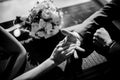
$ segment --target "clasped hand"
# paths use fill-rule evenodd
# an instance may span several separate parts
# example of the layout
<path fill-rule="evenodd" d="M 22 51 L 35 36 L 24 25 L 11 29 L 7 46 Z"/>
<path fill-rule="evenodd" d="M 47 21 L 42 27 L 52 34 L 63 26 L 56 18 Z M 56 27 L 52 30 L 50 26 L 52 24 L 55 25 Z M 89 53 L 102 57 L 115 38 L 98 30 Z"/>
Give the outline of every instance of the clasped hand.
<path fill-rule="evenodd" d="M 80 52 L 84 52 L 85 50 L 84 49 L 80 47 L 81 43 L 79 39 L 80 38 L 78 34 L 79 33 L 74 32 L 70 32 L 65 30 L 62 30 L 62 33 L 67 36 L 61 41 L 59 43 L 55 48 L 53 51 L 52 55 L 49 57 L 53 60 L 54 60 L 55 63 L 58 64 L 62 63 L 64 61 L 72 55 L 76 55 L 76 50 L 75 49 L 79 50 Z"/>

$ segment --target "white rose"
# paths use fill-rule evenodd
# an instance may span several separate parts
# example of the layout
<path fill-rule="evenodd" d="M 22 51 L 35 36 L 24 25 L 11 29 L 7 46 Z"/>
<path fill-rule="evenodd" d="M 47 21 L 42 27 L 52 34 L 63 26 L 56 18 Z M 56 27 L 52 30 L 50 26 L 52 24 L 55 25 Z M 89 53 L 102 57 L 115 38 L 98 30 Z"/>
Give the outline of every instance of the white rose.
<path fill-rule="evenodd" d="M 58 12 L 53 12 L 55 13 L 51 13 L 53 14 L 51 15 L 53 23 L 55 23 L 57 25 L 61 24 L 60 23 L 61 18 L 60 17 L 58 14 Z"/>
<path fill-rule="evenodd" d="M 51 23 L 47 23 L 45 29 L 45 31 L 48 33 L 46 34 L 51 34 L 52 28 L 52 24 Z"/>
<path fill-rule="evenodd" d="M 51 18 L 51 14 L 50 10 L 46 9 L 42 11 L 42 18 L 47 19 Z"/>

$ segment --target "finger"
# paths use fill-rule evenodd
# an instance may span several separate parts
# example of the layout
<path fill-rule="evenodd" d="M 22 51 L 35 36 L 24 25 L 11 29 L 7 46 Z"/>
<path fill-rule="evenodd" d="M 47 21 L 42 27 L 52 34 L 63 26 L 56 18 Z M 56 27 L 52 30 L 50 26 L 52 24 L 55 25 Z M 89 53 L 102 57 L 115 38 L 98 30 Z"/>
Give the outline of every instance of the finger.
<path fill-rule="evenodd" d="M 93 40 L 99 40 L 100 39 L 100 35 L 96 34 L 95 34 L 93 38 Z"/>
<path fill-rule="evenodd" d="M 101 29 L 96 30 L 96 34 L 98 35 L 102 33 L 104 30 L 104 28 L 99 28 Z"/>
<path fill-rule="evenodd" d="M 94 33 L 94 37 L 95 37 L 99 34 L 97 33 L 98 32 Z"/>
<path fill-rule="evenodd" d="M 67 46 L 71 44 L 71 42 L 68 42 L 67 38 L 66 36 L 63 40 L 58 43 L 57 47 L 62 47 Z"/>
<path fill-rule="evenodd" d="M 78 55 L 75 49 L 74 52 L 74 58 L 77 59 L 80 57 Z"/>
<path fill-rule="evenodd" d="M 56 48 L 57 46 L 57 48 L 62 46 L 63 45 L 63 41 L 61 41 L 57 44 Z"/>
<path fill-rule="evenodd" d="M 68 46 L 60 47 L 56 50 L 60 51 L 64 51 L 68 49 L 72 49 L 72 46 L 71 48 L 68 44 Z M 74 46 L 74 48 L 75 48 L 75 47 Z"/>
<path fill-rule="evenodd" d="M 79 39 L 79 34 L 78 36 L 77 32 L 73 32 L 63 29 L 60 31 L 66 36 L 71 36 L 78 37 Z"/>
<path fill-rule="evenodd" d="M 98 46 L 102 45 L 101 44 L 98 38 L 94 38 L 93 41 L 94 45 Z"/>
<path fill-rule="evenodd" d="M 76 45 L 79 46 L 81 45 L 81 43 L 77 38 Z"/>
<path fill-rule="evenodd" d="M 67 54 L 73 50 L 75 50 L 75 46 L 73 47 L 69 47 L 68 49 L 60 51 L 62 52 L 60 53 L 66 55 Z"/>
<path fill-rule="evenodd" d="M 80 39 L 80 37 L 78 33 L 76 32 L 71 32 L 67 30 L 63 29 L 60 31 L 64 34 L 63 35 L 67 36 L 71 38 L 71 37 Z"/>
<path fill-rule="evenodd" d="M 68 57 L 72 55 L 72 53 L 73 55 L 75 50 L 74 49 L 72 50 L 66 54 L 64 54 Z"/>
<path fill-rule="evenodd" d="M 93 37 L 93 43 L 97 40 L 96 37 Z"/>
<path fill-rule="evenodd" d="M 56 47 L 55 49 L 56 51 L 63 51 L 70 48 L 71 49 L 72 47 L 75 47 L 75 44 L 68 44 L 68 45 L 64 45 L 63 41 L 59 42 L 59 44 Z M 71 47 L 71 48 L 70 47 Z"/>
<path fill-rule="evenodd" d="M 93 39 L 93 43 L 96 45 L 98 42 L 99 41 L 95 38 Z"/>
<path fill-rule="evenodd" d="M 64 51 L 67 53 L 76 48 L 76 46 L 73 46 L 68 48 Z"/>
<path fill-rule="evenodd" d="M 77 44 L 72 44 L 74 43 L 70 44 L 70 47 L 75 47 L 76 45 Z"/>
<path fill-rule="evenodd" d="M 97 33 L 101 32 L 101 28 L 100 28 L 96 30 L 96 34 Z"/>
<path fill-rule="evenodd" d="M 56 47 L 62 47 L 67 41 L 67 37 L 66 37 L 61 41 L 60 41 Z"/>
<path fill-rule="evenodd" d="M 94 36 L 93 39 L 94 40 L 97 38 Z"/>
<path fill-rule="evenodd" d="M 100 32 L 105 30 L 106 29 L 102 27 L 100 28 L 95 32 L 102 33 Z"/>
<path fill-rule="evenodd" d="M 76 46 L 75 49 L 81 52 L 85 52 L 85 49 L 82 48 L 78 46 Z"/>
<path fill-rule="evenodd" d="M 56 50 L 58 51 L 62 51 L 63 49 L 64 48 L 60 47 Z"/>
<path fill-rule="evenodd" d="M 94 35 L 93 40 L 98 40 L 98 38 L 99 37 L 95 36 Z"/>

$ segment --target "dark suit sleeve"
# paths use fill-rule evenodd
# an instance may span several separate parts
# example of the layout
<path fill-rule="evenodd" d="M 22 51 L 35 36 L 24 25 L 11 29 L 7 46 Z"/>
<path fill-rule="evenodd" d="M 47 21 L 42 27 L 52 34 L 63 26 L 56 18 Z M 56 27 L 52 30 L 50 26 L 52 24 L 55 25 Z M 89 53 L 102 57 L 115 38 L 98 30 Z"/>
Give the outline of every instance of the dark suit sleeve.
<path fill-rule="evenodd" d="M 120 9 L 120 0 L 114 0 L 104 6 L 103 8 L 96 12 L 88 18 L 81 24 L 79 26 L 75 26 L 74 29 L 76 31 L 83 36 L 85 36 L 86 33 L 89 33 L 94 34 L 94 33 L 96 30 L 97 29 L 101 27 L 105 27 L 106 29 L 106 25 L 108 28 L 107 24 L 108 26 L 109 22 L 112 22 L 113 20 L 118 18 L 120 13 L 118 10 Z"/>
<path fill-rule="evenodd" d="M 120 54 L 120 42 L 116 42 L 114 41 L 109 48 L 109 50 L 108 54 L 109 58 L 116 58 L 116 60 L 118 56 L 119 58 Z"/>
<path fill-rule="evenodd" d="M 81 37 L 82 35 L 83 39 L 83 43 L 82 41 L 83 44 L 80 46 L 83 47 L 87 52 L 87 54 L 92 52 L 94 46 L 93 46 L 92 41 L 93 33 L 94 35 L 95 31 L 101 27 L 104 27 L 106 30 L 106 27 L 108 31 L 111 32 L 110 30 L 112 29 L 112 30 L 117 27 L 113 27 L 113 25 L 111 29 L 111 26 L 108 26 L 111 22 L 112 24 L 112 21 L 118 18 L 120 13 L 118 10 L 120 9 L 120 0 L 112 0 L 111 2 L 107 4 L 102 8 L 96 12 L 88 18 L 81 24 L 68 29 L 68 30 L 73 31 L 75 31 L 79 33 Z M 114 32 L 110 33 L 113 34 L 114 34 Z M 90 43 L 92 44 L 89 44 Z"/>

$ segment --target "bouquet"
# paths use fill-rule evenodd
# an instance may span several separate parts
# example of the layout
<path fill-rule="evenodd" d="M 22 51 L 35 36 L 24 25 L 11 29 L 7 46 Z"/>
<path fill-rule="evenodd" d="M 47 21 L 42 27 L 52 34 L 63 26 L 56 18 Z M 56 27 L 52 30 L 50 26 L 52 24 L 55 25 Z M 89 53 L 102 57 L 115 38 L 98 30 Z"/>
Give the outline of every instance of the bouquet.
<path fill-rule="evenodd" d="M 62 11 L 55 6 L 54 6 L 52 1 L 48 0 L 44 0 L 43 2 L 37 2 L 37 4 L 31 9 L 29 14 L 27 18 L 25 19 L 23 19 L 23 21 L 17 20 L 16 19 L 16 23 L 18 21 L 23 23 L 21 23 L 22 25 L 21 29 L 24 31 L 30 32 L 29 33 L 29 35 L 34 38 L 39 39 L 43 37 L 46 38 L 57 33 L 60 28 L 62 27 L 63 21 L 63 15 Z M 20 19 L 22 20 L 22 18 Z"/>

